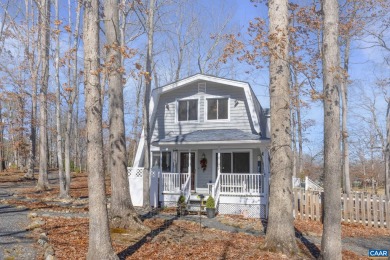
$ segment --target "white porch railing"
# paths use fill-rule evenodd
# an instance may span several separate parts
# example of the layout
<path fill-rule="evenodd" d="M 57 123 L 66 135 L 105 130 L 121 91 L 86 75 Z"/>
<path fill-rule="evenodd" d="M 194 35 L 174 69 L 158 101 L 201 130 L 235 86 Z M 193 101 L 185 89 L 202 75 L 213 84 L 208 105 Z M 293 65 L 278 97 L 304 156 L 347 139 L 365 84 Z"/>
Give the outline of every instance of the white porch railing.
<path fill-rule="evenodd" d="M 162 173 L 162 192 L 167 193 L 181 193 L 186 186 L 184 185 L 190 186 L 190 174 L 188 173 Z"/>
<path fill-rule="evenodd" d="M 264 193 L 264 174 L 256 173 L 221 173 L 218 178 L 220 178 L 220 194 L 239 195 L 258 195 Z"/>
<path fill-rule="evenodd" d="M 323 191 L 323 187 L 322 187 L 314 182 L 307 176 L 305 178 L 305 190 L 322 191 Z"/>

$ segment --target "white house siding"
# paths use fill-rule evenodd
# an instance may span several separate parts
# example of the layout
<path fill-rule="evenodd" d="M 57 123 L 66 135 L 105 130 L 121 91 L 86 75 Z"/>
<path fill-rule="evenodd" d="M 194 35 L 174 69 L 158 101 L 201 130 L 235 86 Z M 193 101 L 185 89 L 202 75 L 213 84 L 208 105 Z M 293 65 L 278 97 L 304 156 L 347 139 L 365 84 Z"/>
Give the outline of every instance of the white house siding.
<path fill-rule="evenodd" d="M 198 82 L 196 82 L 184 87 L 179 88 L 169 92 L 161 94 L 156 112 L 155 120 L 152 124 L 153 133 L 152 140 L 163 139 L 170 136 L 174 136 L 191 132 L 198 130 L 219 129 L 230 129 L 238 128 L 243 131 L 252 133 L 254 132 L 249 113 L 244 91 L 242 88 L 235 87 L 214 83 L 207 82 L 206 93 L 198 93 Z M 206 98 L 219 97 L 223 96 L 229 96 L 230 98 L 229 106 L 230 110 L 228 121 L 206 121 L 205 114 Z M 176 115 L 176 99 L 198 99 L 198 122 L 177 122 Z M 239 101 L 235 107 L 235 101 Z"/>

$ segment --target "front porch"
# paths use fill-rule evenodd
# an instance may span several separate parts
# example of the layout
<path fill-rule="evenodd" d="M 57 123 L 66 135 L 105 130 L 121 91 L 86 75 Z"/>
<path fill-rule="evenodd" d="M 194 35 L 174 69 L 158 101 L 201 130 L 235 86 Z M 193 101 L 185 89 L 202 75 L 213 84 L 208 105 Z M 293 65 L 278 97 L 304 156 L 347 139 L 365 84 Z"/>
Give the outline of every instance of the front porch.
<path fill-rule="evenodd" d="M 175 207 L 181 194 L 186 198 L 186 202 L 194 211 L 198 211 L 200 203 L 196 195 L 203 194 L 205 200 L 211 195 L 215 200 L 217 211 L 220 214 L 243 214 L 249 217 L 267 218 L 267 206 L 268 202 L 267 189 L 268 184 L 267 179 L 263 173 L 220 173 L 214 183 L 209 183 L 207 192 L 196 192 L 190 189 L 191 178 L 191 174 L 187 173 L 168 173 L 152 170 L 151 172 L 150 193 L 151 205 L 155 207 Z M 142 199 L 138 198 L 142 195 L 142 184 L 143 168 L 128 168 L 130 183 L 130 190 L 133 203 L 136 206 L 142 206 Z"/>
<path fill-rule="evenodd" d="M 200 202 L 197 196 L 204 195 L 205 200 L 211 195 L 215 200 L 217 211 L 221 214 L 241 214 L 259 218 L 266 218 L 268 213 L 268 193 L 269 161 L 267 144 L 257 140 L 243 140 L 225 143 L 221 141 L 215 144 L 206 142 L 196 143 L 178 143 L 164 142 L 160 140 L 151 147 L 150 191 L 151 205 L 157 207 L 171 207 L 176 205 L 180 195 L 184 196 L 187 204 L 199 210 Z M 132 172 L 143 172 L 143 168 L 129 169 L 132 196 L 142 196 L 132 192 L 132 183 L 138 183 L 135 179 L 131 180 Z M 139 190 L 140 182 L 134 189 Z"/>

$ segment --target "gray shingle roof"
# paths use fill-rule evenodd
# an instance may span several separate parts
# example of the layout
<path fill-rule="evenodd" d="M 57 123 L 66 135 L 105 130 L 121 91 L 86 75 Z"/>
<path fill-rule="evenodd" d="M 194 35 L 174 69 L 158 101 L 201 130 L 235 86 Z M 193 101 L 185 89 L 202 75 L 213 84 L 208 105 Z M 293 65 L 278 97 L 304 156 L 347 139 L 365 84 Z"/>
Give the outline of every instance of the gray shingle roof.
<path fill-rule="evenodd" d="M 233 141 L 259 141 L 262 139 L 259 135 L 248 133 L 238 129 L 216 129 L 214 130 L 199 130 L 185 134 L 166 138 L 164 139 L 154 141 L 153 144 L 157 145 L 162 143 L 167 144 L 176 144 L 195 143 L 199 142 L 204 143 L 204 142 Z"/>

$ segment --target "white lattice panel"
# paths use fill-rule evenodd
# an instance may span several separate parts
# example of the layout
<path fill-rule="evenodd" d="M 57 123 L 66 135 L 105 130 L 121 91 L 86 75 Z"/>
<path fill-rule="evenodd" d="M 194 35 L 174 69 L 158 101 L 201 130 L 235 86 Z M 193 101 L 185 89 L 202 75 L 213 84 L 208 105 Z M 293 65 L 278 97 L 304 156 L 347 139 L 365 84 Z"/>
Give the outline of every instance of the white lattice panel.
<path fill-rule="evenodd" d="M 163 201 L 162 204 L 163 207 L 176 207 L 177 205 L 177 201 Z"/>
<path fill-rule="evenodd" d="M 262 204 L 254 205 L 234 204 L 221 204 L 220 202 L 218 210 L 219 214 L 223 214 L 242 215 L 246 215 L 251 218 L 266 218 L 266 205 Z"/>
<path fill-rule="evenodd" d="M 143 172 L 144 168 L 138 168 L 128 167 L 127 173 L 128 171 L 128 176 L 131 178 L 142 178 L 143 176 Z"/>

